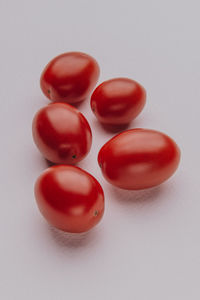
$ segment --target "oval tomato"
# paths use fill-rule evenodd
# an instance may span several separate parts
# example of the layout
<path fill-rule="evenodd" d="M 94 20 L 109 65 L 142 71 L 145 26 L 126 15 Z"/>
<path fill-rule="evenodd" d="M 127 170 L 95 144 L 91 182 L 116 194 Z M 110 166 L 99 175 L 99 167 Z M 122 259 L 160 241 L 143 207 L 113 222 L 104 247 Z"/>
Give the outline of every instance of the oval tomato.
<path fill-rule="evenodd" d="M 35 197 L 40 211 L 46 220 L 52 225 L 64 231 L 75 233 L 83 232 L 87 231 L 97 224 L 103 216 L 104 210 L 104 193 L 98 181 L 90 174 L 77 167 L 59 165 L 61 166 L 54 166 L 47 169 L 40 175 L 35 184 Z"/>
<path fill-rule="evenodd" d="M 146 93 L 144 89 L 140 84 L 133 80 L 126 78 L 115 78 L 104 82 L 97 87 L 93 93 L 91 97 L 91 107 L 94 113 L 99 121 L 105 124 L 118 125 L 127 124 L 131 121 L 138 116 L 138 115 L 142 110 L 146 102 Z"/>
<path fill-rule="evenodd" d="M 32 128 L 34 141 L 38 148 L 45 158 L 54 163 L 63 164 L 73 164 L 78 162 L 84 158 L 90 150 L 92 141 L 92 135 L 90 127 L 85 117 L 75 108 L 68 104 L 62 103 L 54 103 L 46 106 L 39 110 L 35 116 L 33 120 Z"/>
<path fill-rule="evenodd" d="M 78 52 L 69 52 L 60 55 L 51 60 L 47 65 L 42 73 L 40 81 L 40 85 L 43 92 L 50 100 L 70 103 L 74 103 L 82 101 L 87 97 L 92 90 L 96 84 L 100 73 L 98 64 L 94 58 L 84 53 Z"/>
<path fill-rule="evenodd" d="M 104 177 L 112 184 L 123 189 L 135 190 L 149 188 L 160 184 L 169 178 L 174 173 L 178 166 L 180 158 L 180 150 L 174 141 L 168 136 L 163 133 L 154 130 L 142 129 L 131 129 L 123 132 L 115 136 L 102 147 L 98 156 L 98 162 L 102 170 Z"/>

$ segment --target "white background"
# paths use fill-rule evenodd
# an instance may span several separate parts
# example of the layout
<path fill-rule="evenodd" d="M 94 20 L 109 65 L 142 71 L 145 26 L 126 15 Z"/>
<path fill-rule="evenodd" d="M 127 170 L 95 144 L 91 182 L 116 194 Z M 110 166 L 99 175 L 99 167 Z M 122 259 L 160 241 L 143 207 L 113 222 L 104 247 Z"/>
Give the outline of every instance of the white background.
<path fill-rule="evenodd" d="M 199 182 L 200 152 L 199 116 L 200 112 L 200 0 L 170 0 L 166 1 L 158 0 L 119 1 L 115 0 L 43 1 L 16 1 L 0 0 L 0 122 L 1 179 L 0 234 L 1 238 L 0 253 L 0 299 L 5 300 L 75 300 L 122 300 L 200 300 L 200 186 Z M 124 76 L 133 78 L 143 84 L 147 91 L 147 104 L 141 115 L 129 127 L 143 127 L 161 130 L 173 137 L 182 149 L 182 159 L 180 167 L 173 177 L 160 187 L 140 192 L 123 191 L 113 187 L 104 181 L 97 164 L 96 159 L 99 148 L 114 134 L 105 131 L 97 121 L 90 110 L 89 99 L 79 107 L 90 122 L 93 132 L 93 145 L 90 154 L 79 165 L 94 175 L 103 186 L 106 198 L 106 211 L 102 222 L 92 231 L 85 235 L 75 236 L 64 234 L 50 227 L 38 212 L 33 195 L 33 186 L 37 177 L 47 166 L 33 143 L 31 133 L 31 123 L 36 110 L 49 103 L 40 90 L 39 80 L 42 69 L 50 59 L 59 54 L 70 50 L 86 52 L 94 56 L 100 64 L 101 74 L 99 82 L 113 77 Z"/>

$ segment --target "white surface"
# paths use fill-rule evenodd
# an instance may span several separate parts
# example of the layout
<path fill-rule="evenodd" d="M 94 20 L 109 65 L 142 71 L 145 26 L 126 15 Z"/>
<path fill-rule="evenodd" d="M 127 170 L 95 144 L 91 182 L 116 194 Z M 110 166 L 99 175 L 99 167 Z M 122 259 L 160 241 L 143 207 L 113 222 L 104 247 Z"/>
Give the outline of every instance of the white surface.
<path fill-rule="evenodd" d="M 64 300 L 69 299 L 122 300 L 200 300 L 200 201 L 199 182 L 200 152 L 199 120 L 200 106 L 200 20 L 199 16 L 200 6 L 199 1 L 170 0 L 90 1 L 41 1 L 16 1 L 0 0 L 0 39 L 1 43 L 0 88 L 1 180 L 0 232 L 1 236 L 0 259 L 0 299 L 5 300 Z M 182 149 L 182 159 L 180 167 L 175 176 L 166 183 L 155 189 L 134 193 L 116 189 L 104 181 L 97 165 L 96 158 L 99 148 L 114 134 L 106 132 L 96 120 L 89 108 L 89 100 L 82 104 L 79 109 L 87 116 L 92 127 L 94 139 L 91 153 L 79 165 L 92 173 L 103 186 L 106 198 L 106 211 L 102 222 L 91 232 L 78 238 L 63 234 L 49 227 L 37 210 L 33 194 L 33 185 L 37 177 L 46 166 L 45 162 L 33 144 L 31 133 L 31 124 L 34 113 L 48 101 L 40 91 L 39 82 L 40 73 L 47 62 L 56 55 L 71 50 L 83 51 L 92 55 L 98 60 L 101 68 L 100 81 L 113 77 L 124 76 L 130 77 L 142 83 L 148 92 L 147 104 L 143 112 L 130 127 L 145 127 L 161 130 L 172 136 Z"/>

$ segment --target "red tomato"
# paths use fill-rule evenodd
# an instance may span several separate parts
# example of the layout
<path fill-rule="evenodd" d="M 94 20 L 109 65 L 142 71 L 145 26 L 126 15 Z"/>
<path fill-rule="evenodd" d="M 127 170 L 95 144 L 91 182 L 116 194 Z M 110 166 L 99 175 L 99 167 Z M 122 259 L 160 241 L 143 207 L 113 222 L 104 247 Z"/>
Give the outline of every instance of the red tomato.
<path fill-rule="evenodd" d="M 47 169 L 40 175 L 35 184 L 35 195 L 38 207 L 41 213 L 48 222 L 54 226 L 64 231 L 75 233 L 83 232 L 87 231 L 97 224 L 103 216 L 104 210 L 104 194 L 102 188 L 96 179 L 91 175 L 78 167 L 61 165 L 59 166 L 54 166 Z"/>
<path fill-rule="evenodd" d="M 78 52 L 69 52 L 60 55 L 51 60 L 47 65 L 42 73 L 40 81 L 41 88 L 43 92 L 50 100 L 70 103 L 74 103 L 82 101 L 88 96 L 96 84 L 100 73 L 98 64 L 94 58 L 84 53 Z"/>
<path fill-rule="evenodd" d="M 91 107 L 98 120 L 103 123 L 106 124 L 116 125 L 127 124 L 135 118 L 142 110 L 146 102 L 146 93 L 144 89 L 140 84 L 133 80 L 126 78 L 116 78 L 104 82 L 97 87 L 93 93 L 91 99 Z"/>
<path fill-rule="evenodd" d="M 75 108 L 68 104 L 62 103 L 54 103 L 46 106 L 38 111 L 34 118 L 32 127 L 33 135 L 34 140 L 38 148 L 45 158 L 52 162 L 60 164 L 73 164 L 78 162 L 84 158 L 90 150 L 92 141 L 92 135 L 90 127 L 85 117 Z"/>
<path fill-rule="evenodd" d="M 104 177 L 112 184 L 123 189 L 138 190 L 152 187 L 160 184 L 169 178 L 174 173 L 178 166 L 180 158 L 180 150 L 174 141 L 168 136 L 163 133 L 154 130 L 142 129 L 131 129 L 123 132 L 115 136 L 102 147 L 98 156 L 98 162 L 102 170 Z"/>

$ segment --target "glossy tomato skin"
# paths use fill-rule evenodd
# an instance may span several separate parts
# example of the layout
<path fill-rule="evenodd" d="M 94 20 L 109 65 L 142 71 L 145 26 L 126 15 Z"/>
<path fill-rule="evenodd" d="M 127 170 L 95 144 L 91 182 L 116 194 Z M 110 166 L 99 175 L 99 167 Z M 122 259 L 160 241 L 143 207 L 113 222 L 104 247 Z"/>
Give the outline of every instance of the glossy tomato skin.
<path fill-rule="evenodd" d="M 99 76 L 100 70 L 98 64 L 94 58 L 84 53 L 78 52 L 69 52 L 60 55 L 51 60 L 47 65 L 41 75 L 40 81 L 40 85 L 43 92 L 51 101 L 62 102 L 70 103 L 71 104 L 83 101 L 90 93 L 96 84 Z"/>
<path fill-rule="evenodd" d="M 163 133 L 154 130 L 144 129 L 131 129 L 118 134 L 105 144 L 101 149 L 98 156 L 98 162 L 102 170 L 104 177 L 112 184 L 123 189 L 134 190 L 146 189 L 160 184 L 169 178 L 175 171 L 179 165 L 180 157 L 180 151 L 176 143 L 168 136 Z"/>
<path fill-rule="evenodd" d="M 146 93 L 144 88 L 140 84 L 135 81 L 131 79 L 125 78 L 113 78 L 115 79 L 108 80 L 102 83 L 96 88 L 91 97 L 91 107 L 98 120 L 102 123 L 106 124 L 117 125 L 127 124 L 137 117 L 142 110 L 146 102 Z"/>
<path fill-rule="evenodd" d="M 102 217 L 104 212 L 104 194 L 102 188 L 96 179 L 91 175 L 78 167 L 66 165 L 60 165 L 58 166 L 54 166 L 47 169 L 40 175 L 35 184 L 35 196 L 37 204 L 41 213 L 49 223 L 57 228 L 67 232 L 78 233 L 88 231 L 98 223 Z"/>
<path fill-rule="evenodd" d="M 64 103 L 53 103 L 44 107 L 37 112 L 33 120 L 32 128 L 33 136 L 36 145 L 45 158 L 50 161 L 54 163 L 61 164 L 74 164 L 80 161 L 87 155 L 90 150 L 92 141 L 92 135 L 90 127 L 85 117 L 75 108 L 68 104 Z"/>

